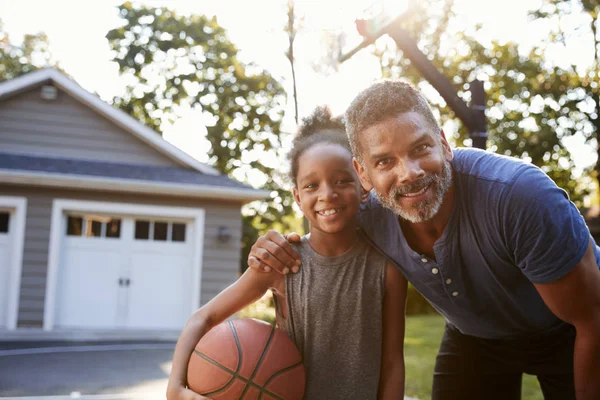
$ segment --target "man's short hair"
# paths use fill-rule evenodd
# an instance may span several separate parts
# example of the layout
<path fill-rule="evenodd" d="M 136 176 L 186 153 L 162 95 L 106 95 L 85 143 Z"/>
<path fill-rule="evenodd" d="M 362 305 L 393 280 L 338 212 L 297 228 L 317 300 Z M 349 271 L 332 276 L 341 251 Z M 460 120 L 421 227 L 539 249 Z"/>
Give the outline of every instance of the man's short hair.
<path fill-rule="evenodd" d="M 359 134 L 366 129 L 387 119 L 408 112 L 416 112 L 422 115 L 439 132 L 439 125 L 433 114 L 427 101 L 421 93 L 413 86 L 406 82 L 395 80 L 384 80 L 374 84 L 357 95 L 346 111 L 344 116 L 347 135 L 354 155 L 359 162 L 363 163 L 360 151 Z"/>

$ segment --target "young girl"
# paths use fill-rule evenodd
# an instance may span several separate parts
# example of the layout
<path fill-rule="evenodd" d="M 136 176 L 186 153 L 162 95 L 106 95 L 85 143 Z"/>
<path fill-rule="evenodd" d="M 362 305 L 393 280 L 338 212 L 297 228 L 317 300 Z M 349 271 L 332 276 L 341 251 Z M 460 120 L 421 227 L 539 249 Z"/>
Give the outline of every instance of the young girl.
<path fill-rule="evenodd" d="M 402 399 L 404 390 L 404 361 L 403 357 L 404 315 L 407 283 L 398 270 L 370 246 L 357 230 L 356 217 L 360 204 L 362 189 L 352 165 L 352 155 L 341 121 L 332 118 L 328 108 L 318 108 L 311 117 L 304 120 L 289 155 L 294 198 L 311 225 L 311 232 L 293 247 L 299 253 L 303 266 L 297 274 L 260 273 L 250 268 L 233 284 L 193 314 L 183 331 L 176 346 L 167 393 L 168 400 L 205 399 L 186 388 L 187 364 L 196 344 L 204 334 L 233 314 L 262 297 L 268 289 L 272 291 L 276 302 L 278 327 L 287 332 L 301 351 L 306 372 L 305 399 Z"/>

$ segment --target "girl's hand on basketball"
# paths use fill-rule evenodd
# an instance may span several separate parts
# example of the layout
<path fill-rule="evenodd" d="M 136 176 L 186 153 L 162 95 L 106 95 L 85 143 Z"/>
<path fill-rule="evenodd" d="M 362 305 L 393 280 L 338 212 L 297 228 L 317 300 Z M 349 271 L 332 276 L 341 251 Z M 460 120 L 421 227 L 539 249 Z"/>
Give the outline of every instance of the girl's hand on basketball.
<path fill-rule="evenodd" d="M 286 274 L 290 272 L 298 272 L 301 264 L 299 256 L 293 249 L 289 243 L 300 243 L 300 236 L 296 233 L 291 233 L 284 236 L 273 230 L 271 230 L 259 238 L 253 246 L 248 257 L 248 266 L 257 271 L 266 272 L 273 270 L 281 274 Z"/>

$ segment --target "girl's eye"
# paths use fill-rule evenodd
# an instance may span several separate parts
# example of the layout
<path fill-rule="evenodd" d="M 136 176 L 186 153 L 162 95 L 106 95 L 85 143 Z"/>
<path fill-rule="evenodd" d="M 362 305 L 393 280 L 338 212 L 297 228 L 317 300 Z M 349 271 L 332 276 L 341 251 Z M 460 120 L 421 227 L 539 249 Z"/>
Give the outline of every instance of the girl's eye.
<path fill-rule="evenodd" d="M 353 181 L 349 180 L 345 179 L 347 180 L 339 180 L 335 183 L 340 184 L 347 184 L 352 182 Z"/>
<path fill-rule="evenodd" d="M 303 188 L 307 189 L 311 189 L 316 187 L 318 185 L 314 184 L 308 184 Z"/>

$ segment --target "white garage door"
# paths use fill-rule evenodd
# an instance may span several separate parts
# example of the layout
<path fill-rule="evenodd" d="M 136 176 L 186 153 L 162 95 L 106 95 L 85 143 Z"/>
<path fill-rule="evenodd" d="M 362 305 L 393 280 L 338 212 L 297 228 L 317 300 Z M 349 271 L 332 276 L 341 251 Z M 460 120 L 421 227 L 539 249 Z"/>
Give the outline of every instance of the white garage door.
<path fill-rule="evenodd" d="M 181 329 L 189 317 L 194 290 L 199 290 L 193 283 L 192 253 L 193 249 L 192 222 L 184 220 L 113 216 L 71 213 L 66 216 L 66 228 L 63 233 L 60 267 L 58 274 L 56 326 L 67 328 L 113 329 L 118 328 L 147 329 Z"/>

